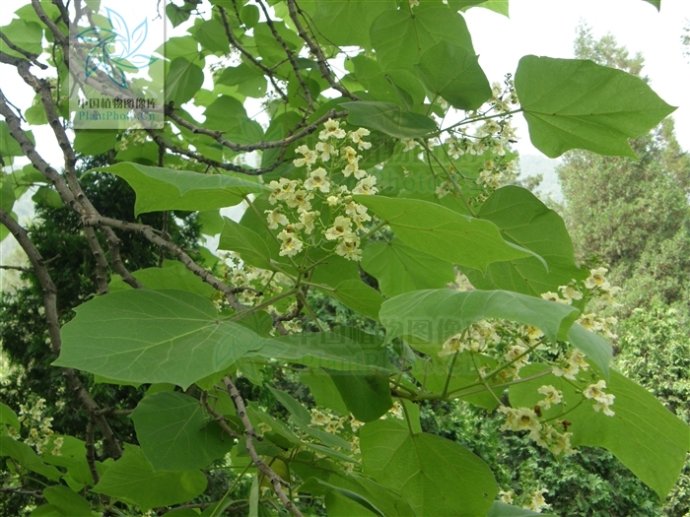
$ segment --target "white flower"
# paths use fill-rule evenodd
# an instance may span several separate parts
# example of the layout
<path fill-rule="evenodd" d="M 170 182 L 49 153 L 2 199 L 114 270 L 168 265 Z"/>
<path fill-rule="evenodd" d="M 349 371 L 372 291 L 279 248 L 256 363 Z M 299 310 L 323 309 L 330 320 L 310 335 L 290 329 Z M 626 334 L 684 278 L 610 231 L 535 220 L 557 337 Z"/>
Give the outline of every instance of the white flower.
<path fill-rule="evenodd" d="M 332 156 L 338 156 L 338 149 L 328 142 L 318 142 L 315 146 L 316 151 L 321 152 L 320 157 L 323 162 L 328 162 Z"/>
<path fill-rule="evenodd" d="M 339 121 L 335 120 L 329 118 L 324 124 L 324 128 L 319 134 L 319 139 L 323 141 L 333 138 L 340 139 L 345 138 L 346 134 L 345 130 L 341 129 L 340 126 Z"/>
<path fill-rule="evenodd" d="M 309 149 L 309 147 L 305 145 L 301 145 L 296 148 L 296 153 L 303 155 L 301 158 L 297 158 L 293 160 L 293 164 L 297 167 L 307 166 L 308 168 L 316 162 L 318 155 L 314 150 Z"/>
<path fill-rule="evenodd" d="M 368 195 L 374 195 L 379 190 L 375 187 L 376 183 L 376 178 L 372 176 L 367 176 L 360 180 L 352 191 L 353 194 Z"/>
<path fill-rule="evenodd" d="M 360 239 L 353 233 L 347 233 L 341 238 L 336 247 L 335 253 L 349 260 L 357 261 L 361 260 L 362 255 L 360 247 Z"/>
<path fill-rule="evenodd" d="M 580 300 L 583 298 L 583 294 L 572 286 L 565 285 L 558 287 L 562 297 L 570 303 L 571 300 Z"/>
<path fill-rule="evenodd" d="M 280 239 L 281 243 L 281 249 L 278 255 L 285 256 L 293 256 L 298 254 L 303 248 L 303 243 L 300 239 L 296 237 L 292 231 L 285 229 L 278 234 L 278 238 Z"/>
<path fill-rule="evenodd" d="M 304 183 L 304 188 L 310 191 L 314 190 L 318 190 L 324 193 L 328 193 L 330 189 L 330 183 L 327 177 L 327 173 L 325 169 L 320 167 L 310 172 L 308 179 Z"/>
<path fill-rule="evenodd" d="M 538 432 L 541 428 L 541 424 L 534 410 L 526 407 L 514 408 L 502 406 L 498 410 L 505 415 L 505 422 L 503 426 L 503 430 L 522 431 L 527 431 Z"/>
<path fill-rule="evenodd" d="M 610 286 L 608 282 L 605 277 L 608 270 L 603 267 L 590 270 L 590 275 L 585 281 L 585 286 L 589 289 L 599 288 L 603 290 L 609 290 Z"/>
<path fill-rule="evenodd" d="M 268 226 L 271 229 L 276 229 L 280 226 L 288 225 L 289 221 L 288 219 L 278 208 L 273 210 L 266 210 Z"/>
<path fill-rule="evenodd" d="M 351 221 L 349 218 L 342 216 L 338 216 L 335 220 L 332 227 L 328 228 L 325 234 L 326 239 L 330 240 L 334 240 L 342 238 L 346 235 L 351 234 Z"/>
<path fill-rule="evenodd" d="M 538 405 L 544 409 L 548 409 L 555 405 L 561 404 L 562 400 L 562 393 L 553 386 L 551 385 L 543 385 L 537 390 L 539 394 L 544 395 L 544 399 L 538 402 Z"/>
<path fill-rule="evenodd" d="M 310 234 L 314 231 L 315 223 L 319 215 L 320 215 L 318 211 L 309 211 L 300 213 L 300 222 L 303 226 L 305 234 Z"/>
<path fill-rule="evenodd" d="M 359 150 L 366 150 L 371 148 L 372 144 L 361 139 L 370 135 L 370 131 L 365 128 L 358 128 L 357 130 L 349 133 L 349 136 L 352 142 L 356 144 Z"/>
<path fill-rule="evenodd" d="M 547 490 L 542 488 L 534 491 L 531 496 L 530 501 L 527 508 L 535 512 L 542 512 L 540 511 L 549 507 L 543 496 L 544 493 L 547 493 Z"/>

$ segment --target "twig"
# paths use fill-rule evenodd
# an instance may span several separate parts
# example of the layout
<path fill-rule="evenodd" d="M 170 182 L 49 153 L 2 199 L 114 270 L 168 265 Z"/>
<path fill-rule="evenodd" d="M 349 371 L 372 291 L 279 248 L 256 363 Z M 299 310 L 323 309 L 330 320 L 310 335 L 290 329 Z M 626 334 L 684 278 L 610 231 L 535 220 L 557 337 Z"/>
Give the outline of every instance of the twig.
<path fill-rule="evenodd" d="M 258 143 L 242 145 L 230 141 L 224 138 L 222 131 L 213 130 L 198 126 L 180 116 L 173 110 L 166 110 L 166 116 L 180 126 L 186 128 L 194 134 L 200 134 L 212 138 L 221 145 L 237 152 L 247 152 L 277 148 L 284 148 L 296 141 L 317 131 L 326 120 L 346 117 L 348 113 L 344 111 L 330 110 L 309 124 L 280 140 L 258 142 Z"/>
<path fill-rule="evenodd" d="M 228 19 L 227 14 L 224 8 L 220 6 L 218 6 L 219 11 L 221 16 L 221 20 L 227 37 L 230 43 L 244 56 L 267 75 L 273 87 L 281 98 L 287 103 L 289 103 L 288 96 L 276 82 L 274 71 L 269 68 L 257 59 L 240 44 L 233 34 Z"/>
<path fill-rule="evenodd" d="M 4 265 L 0 265 L 0 269 L 13 270 L 15 270 L 25 272 L 31 272 L 32 270 L 31 268 L 23 267 L 24 266 Z"/>
<path fill-rule="evenodd" d="M 244 426 L 246 439 L 245 444 L 253 463 L 257 468 L 271 483 L 273 490 L 287 510 L 295 516 L 302 517 L 302 513 L 290 499 L 282 488 L 290 485 L 284 480 L 263 461 L 257 452 L 254 446 L 254 440 L 257 436 L 252 424 L 248 417 L 245 403 L 237 388 L 233 382 L 229 377 L 225 377 L 223 381 L 232 399 L 237 411 L 237 415 Z"/>
<path fill-rule="evenodd" d="M 294 72 L 296 78 L 299 83 L 310 111 L 313 111 L 313 101 L 310 90 L 302 78 L 295 54 L 288 46 L 286 41 L 279 34 L 275 26 L 268 10 L 262 0 L 256 0 L 265 17 L 270 31 L 275 39 L 283 49 Z"/>
<path fill-rule="evenodd" d="M 344 96 L 357 101 L 357 97 L 339 83 L 328 65 L 327 60 L 321 48 L 312 38 L 305 29 L 300 20 L 301 11 L 294 0 L 287 0 L 288 7 L 290 16 L 300 37 L 303 39 L 316 59 L 321 74 L 331 87 L 338 91 Z"/>

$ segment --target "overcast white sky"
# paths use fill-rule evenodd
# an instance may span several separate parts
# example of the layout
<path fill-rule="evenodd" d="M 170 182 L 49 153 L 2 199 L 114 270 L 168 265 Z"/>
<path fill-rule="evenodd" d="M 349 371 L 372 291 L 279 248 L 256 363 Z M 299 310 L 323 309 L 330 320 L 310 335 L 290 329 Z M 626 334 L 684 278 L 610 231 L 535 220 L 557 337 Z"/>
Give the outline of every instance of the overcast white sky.
<path fill-rule="evenodd" d="M 690 63 L 684 58 L 680 41 L 683 27 L 690 24 L 690 0 L 662 0 L 662 8 L 660 13 L 650 4 L 641 0 L 510 0 L 510 19 L 484 9 L 475 8 L 468 11 L 466 16 L 482 66 L 492 81 L 501 81 L 505 73 L 513 73 L 520 58 L 527 54 L 545 55 L 553 57 L 573 57 L 573 41 L 578 23 L 584 21 L 592 27 L 595 37 L 611 33 L 633 53 L 642 52 L 647 63 L 644 73 L 650 77 L 652 87 L 669 103 L 679 108 L 674 114 L 679 140 L 684 149 L 690 149 Z M 32 97 L 20 81 L 14 82 L 7 74 L 14 74 L 10 66 L 0 65 L 3 89 L 13 103 L 26 108 Z M 0 0 L 0 25 L 6 24 L 18 7 L 27 4 L 29 0 Z M 530 145 L 525 129 L 519 127 L 521 136 L 518 148 L 522 153 L 531 154 L 539 153 Z M 48 155 L 59 156 L 57 147 L 45 148 L 50 138 L 39 138 L 39 142 Z M 129 3 L 135 5 L 139 0 L 122 0 L 122 4 Z M 521 126 L 519 116 L 516 121 Z"/>

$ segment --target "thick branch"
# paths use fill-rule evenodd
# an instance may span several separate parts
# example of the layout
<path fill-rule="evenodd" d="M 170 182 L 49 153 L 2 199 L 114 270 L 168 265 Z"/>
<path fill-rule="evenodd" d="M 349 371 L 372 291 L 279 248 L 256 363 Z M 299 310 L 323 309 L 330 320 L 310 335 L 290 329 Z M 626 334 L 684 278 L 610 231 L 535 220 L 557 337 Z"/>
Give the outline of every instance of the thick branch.
<path fill-rule="evenodd" d="M 198 276 L 205 282 L 224 294 L 229 303 L 236 309 L 240 310 L 245 308 L 237 299 L 234 294 L 235 290 L 216 277 L 209 271 L 195 262 L 182 248 L 159 234 L 157 230 L 150 226 L 142 224 L 129 222 L 94 214 L 84 220 L 84 223 L 91 226 L 116 228 L 125 231 L 141 233 L 149 242 L 167 250 L 176 257 L 192 272 Z"/>
<path fill-rule="evenodd" d="M 52 351 L 57 355 L 61 347 L 60 325 L 57 307 L 57 290 L 45 264 L 43 257 L 30 239 L 25 229 L 20 225 L 4 210 L 0 209 L 0 222 L 8 228 L 28 257 L 41 288 L 43 295 L 43 301 Z M 68 368 L 62 370 L 69 387 L 80 401 L 89 414 L 93 417 L 103 436 L 107 452 L 111 456 L 117 458 L 122 454 L 122 449 L 109 424 L 105 417 L 100 413 L 101 409 L 83 385 L 76 371 Z"/>
<path fill-rule="evenodd" d="M 165 114 L 178 125 L 187 129 L 193 133 L 208 136 L 221 145 L 237 152 L 247 152 L 277 148 L 286 147 L 294 142 L 319 130 L 324 122 L 329 119 L 342 118 L 347 116 L 347 112 L 343 111 L 330 110 L 325 114 L 316 119 L 315 121 L 282 139 L 278 140 L 260 142 L 252 144 L 238 144 L 225 139 L 222 131 L 214 130 L 198 126 L 177 114 L 171 109 Z"/>

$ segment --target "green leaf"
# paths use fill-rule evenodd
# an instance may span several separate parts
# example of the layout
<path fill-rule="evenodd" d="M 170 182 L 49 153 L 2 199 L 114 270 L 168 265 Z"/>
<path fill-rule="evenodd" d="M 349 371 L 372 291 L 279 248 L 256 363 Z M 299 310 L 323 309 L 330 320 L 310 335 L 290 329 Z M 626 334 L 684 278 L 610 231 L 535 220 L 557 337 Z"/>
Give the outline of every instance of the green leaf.
<path fill-rule="evenodd" d="M 661 0 L 643 0 L 653 5 L 659 12 L 661 8 Z"/>
<path fill-rule="evenodd" d="M 599 65 L 587 60 L 574 60 L 532 56 L 525 56 L 520 60 L 515 79 L 516 90 L 529 127 L 530 136 L 534 145 L 549 157 L 556 157 L 571 149 L 584 149 L 607 155 L 636 156 L 627 140 L 645 134 L 675 109 L 666 103 L 641 79 L 621 71 Z"/>
<path fill-rule="evenodd" d="M 478 217 L 492 221 L 500 228 L 502 235 L 511 241 L 537 254 L 546 262 L 549 269 L 545 270 L 542 262 L 532 257 L 528 257 L 510 261 L 490 264 L 485 273 L 466 271 L 474 286 L 483 289 L 506 289 L 524 293 L 537 295 L 549 291 L 557 291 L 559 286 L 567 284 L 574 279 L 583 279 L 586 273 L 576 265 L 574 255 L 572 242 L 562 219 L 556 212 L 548 208 L 528 190 L 515 186 L 508 186 L 497 190 L 487 199 L 480 209 Z"/>
<path fill-rule="evenodd" d="M 34 472 L 50 480 L 55 481 L 60 479 L 61 475 L 60 471 L 54 467 L 45 463 L 41 457 L 37 455 L 31 447 L 8 436 L 0 436 L 0 457 L 10 457 L 18 463 L 24 468 L 32 472 Z"/>
<path fill-rule="evenodd" d="M 445 99 L 453 106 L 460 109 L 471 110 L 479 108 L 483 103 L 491 97 L 491 86 L 479 64 L 477 56 L 472 48 L 467 48 L 463 46 L 452 45 L 446 41 L 442 41 L 427 50 L 421 55 L 418 67 L 422 81 L 432 93 L 441 95 Z"/>
<path fill-rule="evenodd" d="M 258 350 L 250 352 L 248 356 L 262 357 L 317 368 L 323 368 L 340 371 L 377 372 L 383 372 L 387 373 L 392 371 L 387 356 L 385 348 L 379 339 L 362 332 L 353 332 L 348 335 L 345 328 L 338 332 L 307 332 L 265 340 L 263 346 Z"/>
<path fill-rule="evenodd" d="M 510 505 L 496 500 L 491 507 L 486 517 L 529 517 L 534 516 L 551 517 L 552 514 L 537 513 L 527 509 Z"/>
<path fill-rule="evenodd" d="M 603 447 L 611 452 L 641 480 L 651 488 L 664 500 L 676 482 L 685 462 L 686 454 L 690 449 L 690 430 L 686 424 L 670 412 L 652 395 L 643 388 L 617 372 L 612 371 L 605 391 L 616 396 L 612 408 L 616 413 L 612 418 L 593 411 L 591 400 L 574 407 L 583 397 L 574 390 L 571 384 L 561 378 L 550 375 L 515 385 L 510 388 L 511 405 L 531 407 L 541 396 L 536 391 L 539 386 L 549 384 L 562 391 L 568 406 L 573 409 L 567 413 L 567 420 L 572 423 L 568 431 L 573 433 L 572 445 Z M 521 372 L 524 377 L 535 374 L 546 369 L 541 365 L 530 365 Z"/>
<path fill-rule="evenodd" d="M 388 488 L 370 479 L 358 474 L 344 472 L 342 467 L 323 460 L 317 461 L 308 461 L 307 457 L 304 462 L 296 462 L 293 467 L 299 475 L 307 480 L 303 486 L 306 491 L 317 496 L 326 495 L 325 500 L 329 516 L 334 515 L 344 517 L 366 516 L 375 515 L 383 515 L 387 517 L 412 517 L 414 513 L 408 504 L 398 495 L 394 489 Z M 346 504 L 344 500 L 349 500 L 350 504 Z M 333 496 L 339 496 L 339 501 Z"/>
<path fill-rule="evenodd" d="M 380 321 L 386 327 L 388 338 L 403 337 L 410 339 L 413 343 L 433 345 L 433 349 L 438 351 L 447 338 L 458 333 L 476 321 L 491 318 L 503 319 L 539 327 L 547 338 L 552 341 L 565 338 L 570 327 L 580 312 L 574 307 L 508 291 L 484 291 L 478 290 L 465 292 L 449 289 L 436 289 L 409 292 L 390 299 L 383 303 L 380 314 Z"/>
<path fill-rule="evenodd" d="M 300 401 L 299 401 L 286 392 L 275 388 L 271 386 L 267 387 L 279 403 L 288 410 L 298 423 L 304 426 L 309 425 L 311 420 L 311 416 L 309 412 Z"/>
<path fill-rule="evenodd" d="M 32 201 L 38 205 L 55 209 L 63 207 L 63 202 L 59 193 L 52 188 L 47 186 L 40 186 L 32 197 Z"/>
<path fill-rule="evenodd" d="M 186 502 L 199 495 L 206 489 L 207 481 L 202 472 L 193 470 L 187 471 L 155 471 L 138 447 L 127 444 L 122 457 L 116 461 L 107 460 L 104 465 L 105 469 L 93 491 L 137 506 L 142 510 L 147 510 L 152 508 Z"/>
<path fill-rule="evenodd" d="M 94 156 L 100 155 L 115 149 L 117 142 L 117 137 L 118 131 L 114 130 L 101 130 L 97 129 L 79 130 L 75 130 L 74 150 L 78 153 Z"/>
<path fill-rule="evenodd" d="M 385 11 L 378 16 L 371 26 L 370 37 L 378 60 L 383 69 L 413 68 L 420 60 L 422 54 L 437 43 L 444 41 L 453 46 L 465 48 L 474 54 L 471 38 L 463 17 L 451 8 L 437 3 L 427 5 L 423 2 L 418 8 L 412 9 L 407 8 Z"/>
<path fill-rule="evenodd" d="M 266 190 L 264 186 L 241 175 L 224 172 L 220 174 L 206 174 L 190 171 L 148 166 L 129 162 L 125 162 L 98 168 L 93 170 L 114 174 L 124 179 L 136 191 L 135 214 L 171 210 L 185 210 L 189 211 L 208 210 L 236 205 L 242 201 L 245 195 Z"/>
<path fill-rule="evenodd" d="M 380 131 L 388 135 L 398 138 L 412 138 L 421 137 L 438 129 L 434 121 L 428 117 L 420 114 L 404 110 L 396 104 L 388 102 L 370 101 L 355 101 L 342 103 L 342 107 L 349 111 L 348 122 L 356 126 L 360 126 Z"/>
<path fill-rule="evenodd" d="M 189 31 L 194 37 L 198 41 L 202 44 L 203 48 L 213 53 L 226 54 L 230 51 L 229 42 L 222 23 L 220 20 L 213 18 L 209 20 L 204 20 L 197 18 L 194 27 Z"/>
<path fill-rule="evenodd" d="M 0 121 L 0 157 L 7 158 L 5 157 L 19 156 L 23 156 L 24 154 L 18 142 L 11 136 L 9 128 L 5 121 Z"/>
<path fill-rule="evenodd" d="M 225 138 L 239 144 L 244 144 L 255 143 L 262 140 L 264 134 L 260 124 L 249 118 L 242 103 L 236 99 L 226 95 L 222 95 L 209 105 L 204 112 L 206 119 L 203 127 L 214 130 L 222 131 Z"/>
<path fill-rule="evenodd" d="M 3 34 L 13 45 L 30 54 L 39 55 L 42 50 L 42 39 L 43 33 L 42 26 L 37 23 L 26 21 L 22 19 L 13 19 L 10 24 L 0 28 Z M 4 39 L 0 39 L 0 51 L 11 56 L 17 57 L 27 59 L 23 54 L 12 49 L 8 46 Z"/>
<path fill-rule="evenodd" d="M 172 101 L 176 106 L 180 106 L 192 98 L 201 87 L 203 83 L 204 77 L 202 69 L 195 64 L 182 57 L 177 57 L 172 62 L 167 73 L 165 95 L 166 103 Z"/>
<path fill-rule="evenodd" d="M 238 87 L 238 92 L 248 96 L 260 98 L 265 95 L 267 87 L 267 81 L 262 71 L 255 67 L 245 63 L 241 63 L 238 67 L 228 67 L 223 70 L 216 80 L 216 84 L 222 84 Z M 247 7 L 256 7 L 254 6 L 244 6 Z"/>
<path fill-rule="evenodd" d="M 462 515 L 486 515 L 498 491 L 492 472 L 482 460 L 458 444 L 446 439 L 426 433 L 409 434 L 406 424 L 399 421 L 382 420 L 367 424 L 360 431 L 360 440 L 364 472 L 370 475 L 377 481 L 398 491 L 404 500 L 410 504 L 416 515 L 457 515 L 462 508 Z"/>
<path fill-rule="evenodd" d="M 1 402 L 0 403 L 0 425 L 7 426 L 12 428 L 18 431 L 20 427 L 20 423 L 16 414 L 9 406 Z"/>
<path fill-rule="evenodd" d="M 490 263 L 527 257 L 534 254 L 503 239 L 497 226 L 492 222 L 471 217 L 431 202 L 412 199 L 392 198 L 381 196 L 356 196 L 357 201 L 366 206 L 390 225 L 399 240 L 410 247 L 431 255 L 443 261 L 483 270 Z"/>
<path fill-rule="evenodd" d="M 360 421 L 369 422 L 377 419 L 383 415 L 392 407 L 393 403 L 391 396 L 388 377 L 380 375 L 364 375 L 351 371 L 345 373 L 331 372 L 331 377 L 349 411 Z"/>
<path fill-rule="evenodd" d="M 212 299 L 216 292 L 212 287 L 205 283 L 197 276 L 191 272 L 180 262 L 167 259 L 163 261 L 163 267 L 154 267 L 137 270 L 131 274 L 146 288 L 156 290 L 175 290 L 191 292 L 208 299 Z M 127 284 L 118 276 L 113 276 L 109 285 L 110 291 L 127 290 L 132 287 Z"/>
<path fill-rule="evenodd" d="M 371 243 L 363 249 L 362 268 L 377 279 L 382 293 L 387 296 L 391 296 L 405 292 L 418 289 L 442 287 L 453 281 L 455 274 L 452 264 L 438 259 L 433 256 L 405 245 L 396 239 L 385 243 L 379 242 Z"/>
<path fill-rule="evenodd" d="M 509 0 L 486 0 L 477 7 L 485 8 L 508 17 L 509 17 Z"/>
<path fill-rule="evenodd" d="M 93 478 L 87 460 L 87 452 L 85 442 L 69 435 L 53 435 L 43 454 L 43 460 L 48 464 L 60 467 L 68 473 L 63 478 L 73 490 L 79 490 L 85 486 L 93 484 Z M 61 443 L 58 450 L 52 451 L 57 448 L 56 443 L 59 439 Z M 58 454 L 51 454 L 55 452 Z"/>
<path fill-rule="evenodd" d="M 155 470 L 190 470 L 206 467 L 229 451 L 234 442 L 214 423 L 209 419 L 199 401 L 192 397 L 176 392 L 163 392 L 147 396 L 140 401 L 131 416 L 136 430 L 137 437 L 142 451 Z"/>
<path fill-rule="evenodd" d="M 48 486 L 42 493 L 46 501 L 60 511 L 60 515 L 64 515 L 70 517 L 89 516 L 93 515 L 91 509 L 89 502 L 78 494 L 64 486 L 58 485 Z"/>
<path fill-rule="evenodd" d="M 243 261 L 249 264 L 260 268 L 272 270 L 274 266 L 271 259 L 279 258 L 279 246 L 274 242 L 269 241 L 248 226 L 226 218 L 224 226 L 220 236 L 218 248 L 221 249 L 234 251 L 239 254 Z"/>
<path fill-rule="evenodd" d="M 354 279 L 347 279 L 337 283 L 334 287 L 325 289 L 325 292 L 332 296 L 350 308 L 363 315 L 371 319 L 377 319 L 379 310 L 383 299 L 378 291 L 365 283 L 360 278 Z"/>
<path fill-rule="evenodd" d="M 366 47 L 370 46 L 369 29 L 374 19 L 384 11 L 395 8 L 395 2 L 391 0 L 383 0 L 374 2 L 366 0 L 302 0 L 299 5 L 309 16 L 310 21 L 314 26 L 317 37 L 326 43 L 339 46 L 354 45 Z"/>
<path fill-rule="evenodd" d="M 196 381 L 226 368 L 249 351 L 259 349 L 263 340 L 253 332 L 237 323 L 220 319 L 213 302 L 188 292 L 138 289 L 116 292 L 90 300 L 76 308 L 76 316 L 62 328 L 62 347 L 60 355 L 53 365 L 75 368 L 118 381 L 141 383 L 172 383 L 186 388 Z"/>

